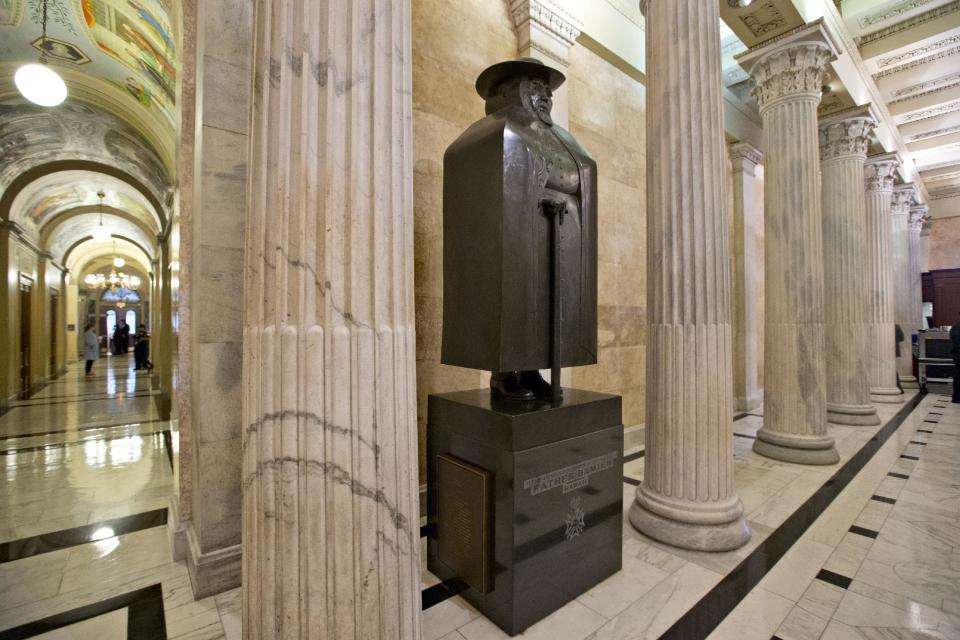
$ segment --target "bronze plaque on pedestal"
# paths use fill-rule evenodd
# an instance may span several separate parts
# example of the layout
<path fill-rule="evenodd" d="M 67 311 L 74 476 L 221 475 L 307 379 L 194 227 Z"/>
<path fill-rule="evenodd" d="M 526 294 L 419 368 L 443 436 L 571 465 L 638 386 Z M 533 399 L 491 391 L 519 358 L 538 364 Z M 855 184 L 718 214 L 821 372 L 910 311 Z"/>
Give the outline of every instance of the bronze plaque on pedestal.
<path fill-rule="evenodd" d="M 484 594 L 492 589 L 491 563 L 492 553 L 492 473 L 453 456 L 441 454 L 437 456 L 437 489 L 438 493 L 437 530 L 438 558 L 443 563 L 468 585 Z"/>

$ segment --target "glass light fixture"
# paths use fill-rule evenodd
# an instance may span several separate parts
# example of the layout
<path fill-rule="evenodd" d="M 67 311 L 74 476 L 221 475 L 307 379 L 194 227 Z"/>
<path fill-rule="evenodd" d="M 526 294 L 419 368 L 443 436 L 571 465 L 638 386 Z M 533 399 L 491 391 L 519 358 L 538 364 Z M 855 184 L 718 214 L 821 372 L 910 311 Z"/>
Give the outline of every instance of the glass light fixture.
<path fill-rule="evenodd" d="M 102 205 L 103 199 L 106 195 L 104 191 L 102 189 L 96 193 L 99 199 L 99 224 L 89 233 L 94 240 L 100 241 L 104 241 L 110 238 L 112 234 L 108 228 L 104 226 L 102 216 Z"/>
<path fill-rule="evenodd" d="M 52 69 L 48 66 L 46 53 L 47 5 L 47 0 L 42 0 L 42 33 L 40 45 L 41 54 L 38 63 L 29 63 L 19 67 L 14 76 L 15 85 L 22 95 L 29 101 L 44 107 L 52 107 L 60 104 L 67 98 L 67 88 L 62 78 Z"/>
<path fill-rule="evenodd" d="M 125 261 L 122 257 L 116 256 L 114 256 L 113 261 L 113 265 L 117 268 L 121 268 L 121 267 L 125 266 Z"/>

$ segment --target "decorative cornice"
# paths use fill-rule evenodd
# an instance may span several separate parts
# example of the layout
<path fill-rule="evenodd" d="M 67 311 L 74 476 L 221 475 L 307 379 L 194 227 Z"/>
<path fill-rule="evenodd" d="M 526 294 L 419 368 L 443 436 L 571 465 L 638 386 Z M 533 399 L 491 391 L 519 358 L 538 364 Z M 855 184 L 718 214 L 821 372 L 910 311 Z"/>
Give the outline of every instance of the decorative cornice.
<path fill-rule="evenodd" d="M 960 110 L 960 100 L 949 102 L 933 108 L 909 114 L 901 118 L 903 123 L 913 122 L 955 111 Z"/>
<path fill-rule="evenodd" d="M 960 132 L 960 125 L 948 127 L 920 133 L 905 137 L 905 142 L 914 142 L 933 138 L 958 132 Z"/>
<path fill-rule="evenodd" d="M 954 47 L 916 59 L 910 60 L 915 54 L 920 55 L 936 51 L 938 43 L 931 45 L 905 53 L 899 56 L 894 56 L 884 60 L 895 60 L 897 59 L 908 60 L 902 64 L 885 69 L 873 75 L 874 79 L 878 79 L 936 61 L 943 58 L 954 54 L 960 52 L 960 47 Z M 954 41 L 954 44 L 960 43 L 960 35 L 940 41 L 941 42 Z"/>
<path fill-rule="evenodd" d="M 960 0 L 956 0 L 950 3 L 907 19 L 890 26 L 860 37 L 858 42 L 861 46 L 887 38 L 901 32 L 940 18 L 960 10 Z M 929 3 L 933 0 L 914 0 L 901 4 L 881 14 L 873 14 L 880 19 L 865 24 L 862 18 L 859 25 L 862 27 L 883 22 Z"/>
<path fill-rule="evenodd" d="M 867 192 L 892 192 L 895 174 L 896 170 L 899 166 L 899 162 L 893 159 L 884 159 L 872 160 L 868 159 L 864 166 L 865 188 Z"/>
<path fill-rule="evenodd" d="M 787 98 L 805 98 L 820 101 L 827 66 L 834 55 L 826 44 L 805 42 L 800 42 L 775 51 L 757 61 L 749 71 L 755 85 L 750 94 L 756 97 L 761 112 Z"/>
<path fill-rule="evenodd" d="M 955 197 L 960 196 L 960 187 L 955 187 L 941 190 L 931 191 L 930 194 L 930 200 L 941 200 Z"/>
<path fill-rule="evenodd" d="M 873 119 L 862 117 L 853 117 L 848 119 L 821 125 L 819 129 L 819 138 L 821 161 L 853 156 L 859 156 L 865 159 L 869 147 L 871 134 L 876 124 Z"/>
<path fill-rule="evenodd" d="M 534 25 L 554 38 L 561 47 L 567 49 L 574 44 L 581 32 L 582 22 L 566 11 L 547 0 L 510 0 L 510 10 L 514 25 L 521 39 L 525 37 L 529 41 L 520 43 L 521 50 L 528 45 L 565 66 L 570 63 L 564 52 L 558 51 L 558 46 L 550 47 L 530 39 L 529 26 Z"/>
<path fill-rule="evenodd" d="M 892 94 L 895 99 L 888 104 L 893 104 L 906 100 L 916 96 L 929 94 L 935 91 L 953 87 L 960 83 L 960 73 L 954 73 L 942 77 L 927 81 L 914 84 L 895 91 Z"/>
<path fill-rule="evenodd" d="M 953 180 L 960 179 L 960 170 L 952 172 L 944 173 L 933 176 L 923 178 L 925 183 L 930 183 L 942 181 Z"/>
<path fill-rule="evenodd" d="M 928 4 L 934 0 L 909 0 L 883 11 L 865 16 L 858 20 L 858 24 L 861 28 L 870 26 L 884 22 L 903 14 Z"/>

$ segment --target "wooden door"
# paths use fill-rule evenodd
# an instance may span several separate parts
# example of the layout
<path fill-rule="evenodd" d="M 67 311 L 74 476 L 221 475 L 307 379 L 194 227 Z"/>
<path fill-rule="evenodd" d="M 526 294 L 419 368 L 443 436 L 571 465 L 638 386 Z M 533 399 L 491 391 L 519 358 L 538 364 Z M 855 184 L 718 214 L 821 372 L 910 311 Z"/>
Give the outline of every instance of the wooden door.
<path fill-rule="evenodd" d="M 57 372 L 57 355 L 59 327 L 58 316 L 58 295 L 52 292 L 50 300 L 50 325 L 51 329 L 50 348 L 50 377 L 56 376 Z"/>

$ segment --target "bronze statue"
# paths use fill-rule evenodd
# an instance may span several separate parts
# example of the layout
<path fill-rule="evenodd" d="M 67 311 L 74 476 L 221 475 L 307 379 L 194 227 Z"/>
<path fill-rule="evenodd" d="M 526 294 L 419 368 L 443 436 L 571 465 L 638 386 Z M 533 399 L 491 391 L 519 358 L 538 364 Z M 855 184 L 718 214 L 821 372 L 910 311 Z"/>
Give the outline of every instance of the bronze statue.
<path fill-rule="evenodd" d="M 486 103 L 486 116 L 468 128 L 444 154 L 444 289 L 442 363 L 492 371 L 491 388 L 494 395 L 515 399 L 550 398 L 558 402 L 561 390 L 545 382 L 538 370 L 552 367 L 554 380 L 559 380 L 559 368 L 597 363 L 597 242 L 596 163 L 565 129 L 555 125 L 551 117 L 552 92 L 566 80 L 561 73 L 530 57 L 494 64 L 479 75 L 475 87 Z"/>

